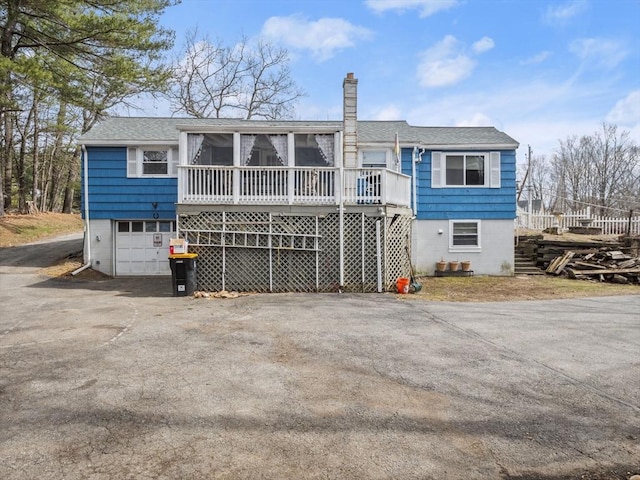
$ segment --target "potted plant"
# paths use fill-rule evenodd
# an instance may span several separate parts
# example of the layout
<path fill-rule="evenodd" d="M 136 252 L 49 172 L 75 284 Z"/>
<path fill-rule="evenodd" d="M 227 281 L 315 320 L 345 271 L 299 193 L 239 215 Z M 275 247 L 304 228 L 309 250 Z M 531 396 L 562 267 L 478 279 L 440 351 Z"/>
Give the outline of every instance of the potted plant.
<path fill-rule="evenodd" d="M 446 271 L 447 263 L 442 257 L 441 260 L 437 262 L 436 263 L 436 267 L 437 271 L 442 272 Z"/>
<path fill-rule="evenodd" d="M 465 260 L 461 261 L 461 267 L 462 271 L 469 271 L 471 268 L 471 261 L 469 260 Z"/>
<path fill-rule="evenodd" d="M 458 271 L 460 264 L 461 263 L 457 260 L 455 261 L 450 261 L 449 264 L 449 269 L 453 272 Z"/>

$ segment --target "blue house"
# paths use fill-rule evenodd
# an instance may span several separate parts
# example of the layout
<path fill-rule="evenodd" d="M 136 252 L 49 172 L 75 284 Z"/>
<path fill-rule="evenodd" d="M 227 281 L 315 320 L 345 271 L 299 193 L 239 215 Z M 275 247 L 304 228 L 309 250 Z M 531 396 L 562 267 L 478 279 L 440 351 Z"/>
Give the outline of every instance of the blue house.
<path fill-rule="evenodd" d="M 227 119 L 113 117 L 98 124 L 79 139 L 83 150 L 83 213 L 86 227 L 85 264 L 109 275 L 169 275 L 168 248 L 170 238 L 181 237 L 188 241 L 189 251 L 198 253 L 198 288 L 206 290 L 232 289 L 258 291 L 392 291 L 397 278 L 409 274 L 410 259 L 418 273 L 432 275 L 438 260 L 471 260 L 475 274 L 513 274 L 513 221 L 515 217 L 515 151 L 519 143 L 493 127 L 414 127 L 403 121 L 358 121 L 357 116 L 357 81 L 350 73 L 344 80 L 344 117 L 342 121 L 263 121 Z"/>
<path fill-rule="evenodd" d="M 362 139 L 361 148 L 366 151 L 378 144 L 382 147 L 388 145 L 396 132 L 402 149 L 402 172 L 413 179 L 411 205 L 415 218 L 412 227 L 412 248 L 414 265 L 418 272 L 433 274 L 436 262 L 442 259 L 446 261 L 471 261 L 475 274 L 496 275 L 513 275 L 514 254 L 513 241 L 513 223 L 516 216 L 516 150 L 519 145 L 514 139 L 492 127 L 415 127 L 402 122 L 361 122 L 359 133 Z"/>

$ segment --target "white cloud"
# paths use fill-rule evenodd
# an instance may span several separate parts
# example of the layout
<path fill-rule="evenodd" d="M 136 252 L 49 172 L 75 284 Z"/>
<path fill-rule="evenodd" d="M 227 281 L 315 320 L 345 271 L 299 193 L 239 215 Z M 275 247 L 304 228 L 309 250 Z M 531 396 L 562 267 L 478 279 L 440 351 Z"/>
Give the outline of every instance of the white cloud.
<path fill-rule="evenodd" d="M 549 23 L 563 23 L 578 15 L 587 8 L 587 2 L 584 0 L 572 0 L 562 4 L 548 7 L 545 13 L 545 20 Z"/>
<path fill-rule="evenodd" d="M 619 64 L 627 55 L 627 51 L 621 43 L 612 40 L 601 38 L 587 38 L 583 39 L 577 39 L 570 44 L 569 50 L 585 62 L 589 62 L 597 67 L 612 68 Z"/>
<path fill-rule="evenodd" d="M 483 53 L 490 50 L 494 48 L 495 44 L 493 40 L 489 37 L 486 36 L 481 39 L 473 43 L 472 48 L 474 52 L 479 53 Z"/>
<path fill-rule="evenodd" d="M 432 47 L 421 53 L 421 60 L 417 68 L 418 79 L 421 86 L 428 87 L 439 87 L 451 85 L 457 83 L 470 75 L 477 63 L 463 52 L 463 46 L 454 36 L 448 35 L 443 39 Z"/>
<path fill-rule="evenodd" d="M 520 62 L 523 65 L 538 64 L 544 62 L 551 54 L 551 52 L 547 51 L 542 51 Z"/>
<path fill-rule="evenodd" d="M 468 92 L 449 95 L 426 94 L 413 101 L 402 113 L 411 125 L 494 126 L 520 142 L 519 157 L 529 143 L 537 155 L 551 155 L 558 144 L 559 139 L 565 139 L 571 135 L 589 134 L 601 126 L 604 115 L 589 108 L 590 99 L 599 97 L 604 91 L 595 90 L 592 84 L 580 86 L 570 82 L 547 83 L 538 81 L 528 82 L 515 81 L 509 85 L 505 84 L 480 90 L 472 89 Z M 630 103 L 636 97 L 630 97 Z"/>
<path fill-rule="evenodd" d="M 403 120 L 400 109 L 393 105 L 388 105 L 381 108 L 375 112 L 373 116 L 373 120 L 381 120 L 379 121 L 385 120 L 389 121 L 398 120 Z"/>
<path fill-rule="evenodd" d="M 403 14 L 406 10 L 415 9 L 420 10 L 419 17 L 427 17 L 439 11 L 448 9 L 457 6 L 460 2 L 457 0 L 366 0 L 366 5 L 371 9 L 377 13 L 381 13 L 389 10 L 393 10 Z"/>
<path fill-rule="evenodd" d="M 300 15 L 292 15 L 287 17 L 270 17 L 263 26 L 262 33 L 264 37 L 278 41 L 291 48 L 311 51 L 313 57 L 319 61 L 323 61 L 332 57 L 342 49 L 354 47 L 359 40 L 366 40 L 372 37 L 372 32 L 366 28 L 355 25 L 341 18 L 322 18 L 315 21 L 311 21 Z"/>
<path fill-rule="evenodd" d="M 636 90 L 629 93 L 625 98 L 618 100 L 606 118 L 607 122 L 619 125 L 623 127 L 629 127 L 640 124 L 640 90 Z"/>
<path fill-rule="evenodd" d="M 487 115 L 483 113 L 479 112 L 475 112 L 470 118 L 460 120 L 456 122 L 456 126 L 493 126 L 494 124 L 491 118 Z"/>

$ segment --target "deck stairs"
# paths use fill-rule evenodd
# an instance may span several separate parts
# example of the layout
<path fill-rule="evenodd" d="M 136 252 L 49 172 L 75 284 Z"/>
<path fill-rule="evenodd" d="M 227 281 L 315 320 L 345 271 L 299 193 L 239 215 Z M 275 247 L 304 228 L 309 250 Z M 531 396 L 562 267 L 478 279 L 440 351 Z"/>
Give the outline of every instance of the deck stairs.
<path fill-rule="evenodd" d="M 541 269 L 536 266 L 536 262 L 528 255 L 524 251 L 521 247 L 517 246 L 515 247 L 514 264 L 514 275 L 543 275 L 546 273 Z"/>

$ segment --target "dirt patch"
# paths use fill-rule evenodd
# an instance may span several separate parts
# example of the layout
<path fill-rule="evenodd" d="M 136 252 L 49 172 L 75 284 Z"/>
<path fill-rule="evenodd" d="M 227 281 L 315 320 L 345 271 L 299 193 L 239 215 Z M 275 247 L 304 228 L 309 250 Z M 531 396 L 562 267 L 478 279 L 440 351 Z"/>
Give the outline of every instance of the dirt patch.
<path fill-rule="evenodd" d="M 83 231 L 83 223 L 80 215 L 76 214 L 48 213 L 41 213 L 29 215 L 7 213 L 4 217 L 0 217 L 0 247 L 9 247 L 28 243 L 61 235 Z"/>
<path fill-rule="evenodd" d="M 110 277 L 102 273 L 89 268 L 86 269 L 73 276 L 72 273 L 83 265 L 81 252 L 63 259 L 51 266 L 42 269 L 39 273 L 47 276 L 66 279 L 99 280 L 103 280 Z"/>
<path fill-rule="evenodd" d="M 415 294 L 403 295 L 403 297 L 423 300 L 457 302 L 484 302 L 507 301 L 553 299 L 626 295 L 635 295 L 640 294 L 640 285 L 620 285 L 583 280 L 574 280 L 543 275 L 538 276 L 495 277 L 491 276 L 463 277 L 426 277 L 418 279 L 423 288 Z"/>

